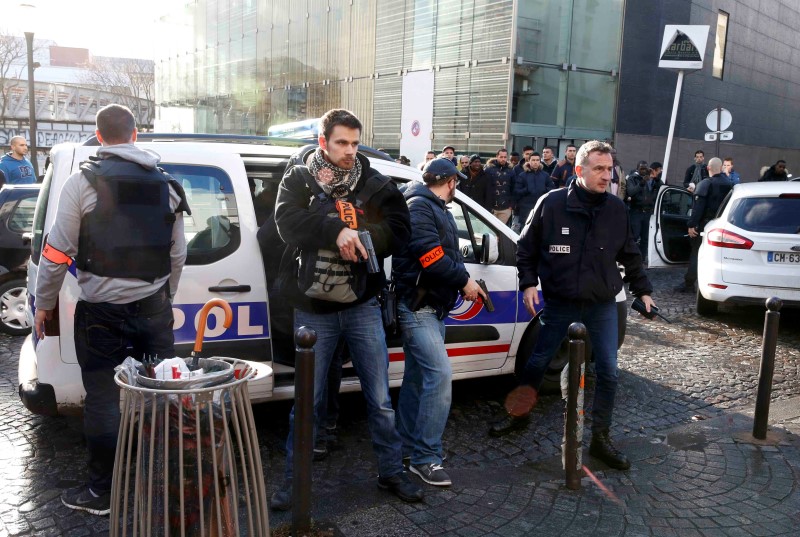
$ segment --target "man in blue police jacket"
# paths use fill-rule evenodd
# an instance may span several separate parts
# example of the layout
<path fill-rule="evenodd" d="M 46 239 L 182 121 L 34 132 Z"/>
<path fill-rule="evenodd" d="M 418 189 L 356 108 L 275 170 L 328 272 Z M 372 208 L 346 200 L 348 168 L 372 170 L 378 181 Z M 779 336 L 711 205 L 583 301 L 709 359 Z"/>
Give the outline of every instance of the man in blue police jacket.
<path fill-rule="evenodd" d="M 610 144 L 592 140 L 582 146 L 575 157 L 577 179 L 567 188 L 550 191 L 539 201 L 518 242 L 517 263 L 524 303 L 532 316 L 540 302 L 536 285 L 540 282 L 545 304 L 539 320 L 541 328 L 533 352 L 524 369 L 521 385 L 508 394 L 505 404 L 508 417 L 492 426 L 490 434 L 499 436 L 519 426 L 535 405 L 545 371 L 573 322 L 581 322 L 586 325 L 592 345 L 597 379 L 592 410 L 592 440 L 589 453 L 614 469 L 629 469 L 630 461 L 613 444 L 609 436 L 618 377 L 617 365 L 618 319 L 615 297 L 623 287 L 623 280 L 617 267 L 617 261 L 625 267 L 625 279 L 633 294 L 642 299 L 648 310 L 654 305 L 650 296 L 652 287 L 644 271 L 640 252 L 633 239 L 628 218 L 622 200 L 606 192 L 612 174 L 613 162 Z"/>
<path fill-rule="evenodd" d="M 459 179 L 465 178 L 447 158 L 437 158 L 428 163 L 423 172 L 424 183 L 413 182 L 404 192 L 414 232 L 408 242 L 393 259 L 393 274 L 398 297 L 398 317 L 402 333 L 405 362 L 404 376 L 398 402 L 397 428 L 403 441 L 404 454 L 410 457 L 409 469 L 430 485 L 451 486 L 450 478 L 442 466 L 442 439 L 451 403 L 451 367 L 444 340 L 445 332 L 444 320 L 454 305 L 460 290 L 466 300 L 474 301 L 484 295 L 478 284 L 469 276 L 460 253 L 456 223 L 447 206 L 454 198 Z"/>

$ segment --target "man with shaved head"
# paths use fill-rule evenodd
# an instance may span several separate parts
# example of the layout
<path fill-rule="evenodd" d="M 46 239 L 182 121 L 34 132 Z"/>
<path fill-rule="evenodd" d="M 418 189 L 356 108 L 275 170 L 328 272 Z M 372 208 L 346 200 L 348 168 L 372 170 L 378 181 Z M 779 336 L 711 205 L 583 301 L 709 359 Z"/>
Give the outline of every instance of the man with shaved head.
<path fill-rule="evenodd" d="M 698 253 L 702 240 L 700 236 L 707 222 L 714 218 L 723 201 L 733 186 L 728 176 L 722 173 L 722 160 L 716 157 L 710 160 L 707 167 L 709 175 L 698 184 L 694 192 L 694 198 L 692 211 L 688 224 L 688 233 L 691 243 L 691 253 L 688 267 L 683 286 L 675 289 L 680 292 L 694 292 L 698 266 Z"/>
<path fill-rule="evenodd" d="M 5 182 L 11 184 L 27 184 L 34 183 L 36 179 L 33 167 L 31 163 L 26 157 L 28 150 L 28 144 L 24 137 L 20 136 L 15 136 L 10 139 L 10 151 L 0 159 L 0 187 Z"/>

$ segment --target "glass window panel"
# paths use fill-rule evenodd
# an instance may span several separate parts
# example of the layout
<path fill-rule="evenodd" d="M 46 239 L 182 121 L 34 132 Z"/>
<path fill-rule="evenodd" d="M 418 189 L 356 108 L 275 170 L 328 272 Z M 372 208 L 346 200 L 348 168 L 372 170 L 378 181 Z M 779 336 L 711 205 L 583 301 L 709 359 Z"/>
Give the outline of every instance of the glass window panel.
<path fill-rule="evenodd" d="M 570 72 L 568 76 L 568 86 L 566 116 L 566 127 L 597 130 L 607 130 L 610 135 L 613 130 L 614 104 L 617 78 L 606 75 L 576 72 Z"/>
<path fill-rule="evenodd" d="M 580 68 L 585 68 L 603 70 L 619 69 L 619 53 L 621 41 L 623 0 L 574 0 L 571 44 L 569 56 L 569 63 L 575 64 Z"/>
<path fill-rule="evenodd" d="M 723 11 L 719 11 L 717 22 L 715 40 L 715 47 L 712 66 L 712 74 L 714 78 L 723 79 L 728 23 L 729 14 Z"/>
<path fill-rule="evenodd" d="M 512 121 L 516 122 L 546 125 L 560 125 L 562 121 L 559 112 L 559 102 L 565 98 L 564 91 L 566 84 L 567 72 L 552 68 L 532 66 L 518 66 L 515 73 L 512 112 Z"/>
<path fill-rule="evenodd" d="M 37 197 L 31 197 L 20 200 L 11 216 L 8 220 L 7 226 L 10 231 L 21 233 L 30 232 L 32 229 L 34 212 L 37 201 Z"/>
<path fill-rule="evenodd" d="M 472 35 L 473 42 L 472 53 L 472 58 L 477 60 L 496 59 L 509 56 L 511 43 L 513 2 L 509 0 L 476 0 L 473 14 L 474 24 Z"/>
<path fill-rule="evenodd" d="M 522 56 L 524 60 L 542 63 L 559 64 L 567 62 L 569 51 L 571 12 L 569 4 L 565 2 L 555 2 L 551 0 L 526 0 L 518 4 L 517 35 L 517 55 Z"/>
<path fill-rule="evenodd" d="M 376 69 L 382 73 L 399 71 L 404 66 L 405 12 L 405 0 L 378 0 L 376 15 Z"/>

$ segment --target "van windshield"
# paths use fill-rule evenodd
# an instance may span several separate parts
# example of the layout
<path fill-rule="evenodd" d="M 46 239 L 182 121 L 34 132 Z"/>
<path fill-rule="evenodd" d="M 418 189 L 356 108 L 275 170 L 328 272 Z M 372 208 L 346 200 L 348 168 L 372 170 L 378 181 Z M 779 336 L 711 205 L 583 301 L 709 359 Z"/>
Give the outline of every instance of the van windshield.
<path fill-rule="evenodd" d="M 52 182 L 54 165 L 50 165 L 46 172 L 41 190 L 39 194 L 34 214 L 33 229 L 33 238 L 31 242 L 31 262 L 38 266 L 43 243 L 43 230 L 48 207 L 49 193 Z"/>

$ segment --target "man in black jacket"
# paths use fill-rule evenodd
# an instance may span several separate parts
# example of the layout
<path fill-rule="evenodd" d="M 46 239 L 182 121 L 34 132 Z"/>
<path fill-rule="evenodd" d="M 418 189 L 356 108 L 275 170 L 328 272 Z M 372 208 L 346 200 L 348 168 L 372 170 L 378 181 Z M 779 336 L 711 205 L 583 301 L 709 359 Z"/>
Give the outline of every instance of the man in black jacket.
<path fill-rule="evenodd" d="M 697 279 L 699 249 L 702 243 L 702 239 L 700 235 L 708 221 L 714 218 L 722 202 L 733 187 L 732 181 L 722 172 L 722 161 L 716 157 L 709 160 L 708 169 L 711 176 L 700 182 L 695 189 L 692 210 L 688 223 L 688 233 L 691 244 L 691 252 L 687 272 L 684 277 L 684 285 L 676 288 L 675 291 L 691 293 L 695 292 L 695 283 Z"/>
<path fill-rule="evenodd" d="M 413 182 L 404 192 L 414 232 L 409 242 L 393 259 L 393 271 L 398 299 L 398 319 L 401 327 L 405 357 L 403 382 L 398 401 L 397 427 L 403 442 L 403 450 L 410 458 L 409 469 L 427 483 L 439 486 L 451 486 L 450 478 L 443 468 L 442 438 L 451 404 L 451 367 L 444 341 L 445 328 L 444 319 L 455 304 L 460 290 L 467 301 L 474 301 L 484 294 L 475 281 L 469 277 L 459 250 L 458 233 L 454 218 L 446 207 L 455 197 L 456 185 L 463 176 L 448 159 L 441 158 L 430 161 L 423 173 L 424 184 Z"/>
<path fill-rule="evenodd" d="M 501 148 L 496 153 L 495 163 L 486 164 L 485 171 L 488 178 L 489 186 L 487 203 L 489 209 L 499 220 L 505 224 L 509 224 L 512 216 L 513 204 L 513 180 L 514 178 L 513 169 L 508 162 L 508 153 L 505 148 Z"/>
<path fill-rule="evenodd" d="M 466 177 L 458 185 L 458 189 L 475 201 L 481 206 L 491 211 L 487 201 L 490 185 L 488 175 L 485 173 L 481 157 L 474 153 L 469 159 L 469 167 L 463 172 Z"/>
<path fill-rule="evenodd" d="M 625 279 L 633 294 L 642 299 L 648 310 L 654 305 L 650 296 L 652 287 L 643 269 L 641 256 L 631 234 L 627 215 L 622 200 L 606 192 L 613 168 L 610 144 L 591 140 L 582 146 L 576 157 L 577 180 L 568 188 L 551 191 L 539 202 L 524 229 L 518 243 L 517 264 L 525 308 L 534 316 L 541 301 L 536 286 L 540 282 L 545 303 L 540 318 L 540 329 L 534 350 L 525 367 L 522 383 L 509 394 L 504 403 L 508 416 L 491 427 L 490 434 L 498 436 L 519 427 L 535 405 L 544 373 L 566 334 L 570 324 L 579 321 L 586 325 L 592 345 L 597 379 L 592 410 L 592 440 L 589 453 L 615 469 L 628 469 L 631 463 L 613 444 L 609 436 L 618 377 L 617 365 L 618 319 L 615 297 L 624 285 L 617 266 L 617 261 L 625 267 Z"/>
<path fill-rule="evenodd" d="M 297 165 L 288 170 L 281 182 L 276 202 L 275 219 L 280 236 L 287 245 L 287 253 L 300 249 L 301 261 L 311 252 L 317 256 L 311 268 L 322 263 L 337 263 L 337 270 L 323 270 L 315 275 L 321 285 L 301 289 L 287 281 L 295 311 L 295 327 L 306 326 L 316 330 L 314 408 L 321 406 L 328 369 L 340 337 L 346 342 L 367 403 L 369 425 L 378 462 L 378 487 L 389 490 L 405 501 L 413 502 L 422 500 L 422 490 L 407 477 L 402 464 L 402 442 L 396 430 L 388 383 L 388 356 L 380 308 L 376 296 L 386 283 L 383 271 L 367 274 L 358 265 L 369 256 L 358 231 L 369 230 L 379 266 L 387 256 L 397 253 L 410 237 L 409 213 L 402 195 L 388 179 L 372 169 L 368 159 L 357 153 L 362 127 L 361 122 L 347 110 L 331 110 L 321 118 L 320 146 L 305 166 Z M 272 497 L 271 508 L 287 511 L 291 506 L 294 410 L 291 412 L 287 445 L 286 482 Z M 314 201 L 335 201 L 335 212 L 315 210 Z M 300 282 L 304 274 L 301 266 L 294 273 Z M 352 285 L 351 293 L 335 288 Z M 329 290 L 332 295 L 328 298 L 318 293 Z M 338 279 L 340 273 L 349 273 L 350 277 Z M 363 195 L 368 189 L 373 190 L 369 196 Z"/>
<path fill-rule="evenodd" d="M 708 177 L 708 173 L 704 158 L 704 151 L 700 150 L 696 150 L 694 157 L 694 164 L 688 167 L 686 171 L 683 186 L 692 192 L 699 182 Z"/>
<path fill-rule="evenodd" d="M 629 175 L 626 181 L 627 196 L 630 200 L 630 221 L 634 240 L 638 242 L 642 258 L 646 260 L 648 252 L 648 237 L 650 218 L 653 213 L 657 196 L 660 188 L 663 184 L 660 179 L 655 179 L 652 175 L 646 161 L 639 161 L 636 172 Z"/>

